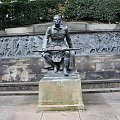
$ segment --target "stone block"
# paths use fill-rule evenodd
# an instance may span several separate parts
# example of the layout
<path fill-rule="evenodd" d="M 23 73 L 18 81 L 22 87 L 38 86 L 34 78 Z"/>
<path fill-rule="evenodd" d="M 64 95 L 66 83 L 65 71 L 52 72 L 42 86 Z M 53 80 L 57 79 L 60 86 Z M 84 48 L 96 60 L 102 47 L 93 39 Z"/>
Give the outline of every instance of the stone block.
<path fill-rule="evenodd" d="M 115 73 L 116 75 L 115 71 L 109 70 L 105 71 L 104 72 L 104 79 L 111 79 L 115 78 Z"/>
<path fill-rule="evenodd" d="M 116 23 L 116 27 L 115 30 L 120 30 L 120 21 L 117 25 Z"/>
<path fill-rule="evenodd" d="M 23 27 L 13 28 L 9 28 L 5 29 L 6 34 L 10 35 L 13 34 L 26 34 L 33 33 L 33 27 L 31 26 L 29 27 Z"/>
<path fill-rule="evenodd" d="M 90 71 L 86 72 L 86 79 L 89 80 L 102 79 L 103 79 L 104 75 L 104 71 L 97 72 L 93 72 Z"/>
<path fill-rule="evenodd" d="M 116 71 L 115 74 L 115 78 L 120 79 L 120 71 Z"/>
<path fill-rule="evenodd" d="M 111 31 L 109 30 L 113 31 L 116 27 L 116 24 L 104 24 L 92 23 L 94 24 L 89 24 L 88 27 L 88 31 Z"/>
<path fill-rule="evenodd" d="M 76 67 L 78 71 L 82 71 L 80 72 L 87 71 L 95 71 L 95 63 L 87 62 L 81 62 L 75 66 L 78 66 Z"/>
<path fill-rule="evenodd" d="M 67 77 L 64 76 L 63 73 L 58 73 L 54 74 L 54 73 L 49 71 L 41 81 L 40 79 L 39 86 L 39 101 L 38 106 L 39 110 L 73 110 L 84 109 L 84 105 L 82 99 L 81 82 L 80 77 L 79 79 L 78 74 L 76 75 L 70 75 Z"/>
<path fill-rule="evenodd" d="M 120 70 L 120 62 L 118 61 L 119 62 L 115 62 L 114 65 L 116 70 Z"/>
<path fill-rule="evenodd" d="M 80 76 L 81 79 L 84 80 L 86 79 L 86 72 L 79 72 Z"/>
<path fill-rule="evenodd" d="M 104 70 L 113 70 L 114 68 L 114 63 L 110 61 L 106 61 L 108 62 L 104 62 Z"/>
<path fill-rule="evenodd" d="M 52 23 L 47 23 L 43 24 L 35 24 L 33 25 L 34 33 L 45 33 L 48 27 L 52 25 Z"/>
<path fill-rule="evenodd" d="M 86 75 L 87 79 L 91 80 L 94 79 L 92 80 L 99 79 L 111 79 L 115 78 L 116 74 L 114 70 L 108 70 L 106 71 L 92 72 L 87 72 Z"/>
<path fill-rule="evenodd" d="M 20 59 L 2 59 L 0 62 L 1 67 L 0 69 L 1 81 L 10 81 L 8 82 L 12 81 L 16 82 L 17 80 L 17 82 L 24 81 L 38 81 L 42 78 L 44 73 L 41 72 L 41 69 L 43 65 L 41 67 L 40 60 L 39 58 L 22 58 Z"/>
<path fill-rule="evenodd" d="M 96 64 L 96 71 L 98 72 L 99 71 L 103 71 L 104 69 L 104 63 L 103 62 L 99 62 L 97 63 Z"/>
<path fill-rule="evenodd" d="M 85 31 L 87 30 L 87 27 L 88 23 L 84 22 L 67 22 L 68 28 L 69 31 L 72 32 Z"/>
<path fill-rule="evenodd" d="M 96 71 L 111 70 L 114 70 L 114 63 L 109 61 L 105 62 L 102 62 L 96 63 Z"/>
<path fill-rule="evenodd" d="M 0 35 L 6 35 L 6 32 L 2 30 L 0 30 Z"/>

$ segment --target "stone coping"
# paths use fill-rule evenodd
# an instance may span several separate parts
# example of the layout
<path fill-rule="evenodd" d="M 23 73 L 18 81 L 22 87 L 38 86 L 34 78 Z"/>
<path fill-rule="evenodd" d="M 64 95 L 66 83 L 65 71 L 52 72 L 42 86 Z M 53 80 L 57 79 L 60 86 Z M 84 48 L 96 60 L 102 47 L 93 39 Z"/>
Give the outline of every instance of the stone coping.
<path fill-rule="evenodd" d="M 70 33 L 81 32 L 94 32 L 109 31 L 120 31 L 120 23 L 118 24 L 107 24 L 99 23 L 101 24 L 95 23 L 90 23 L 92 24 L 85 22 L 63 22 L 63 24 L 67 24 L 68 25 L 68 29 Z M 0 30 L 0 35 L 23 35 L 38 34 L 45 34 L 47 28 L 53 24 L 51 23 L 44 23 L 40 24 L 34 24 L 31 26 L 25 27 L 9 28 L 8 28 L 3 31 L 4 30 Z"/>
<path fill-rule="evenodd" d="M 33 36 L 40 35 L 44 35 L 46 34 L 42 32 L 38 32 L 34 33 L 36 32 L 22 33 L 12 33 L 12 32 L 8 34 L 6 32 L 3 34 L 0 33 L 0 37 L 17 37 L 17 36 L 21 37 L 24 36 L 22 37 L 27 36 Z M 84 34 L 89 33 L 87 34 L 92 33 L 96 33 L 109 32 L 120 32 L 120 30 L 116 29 L 114 30 L 103 30 L 99 31 L 101 30 L 97 31 L 69 31 L 70 34 Z"/>

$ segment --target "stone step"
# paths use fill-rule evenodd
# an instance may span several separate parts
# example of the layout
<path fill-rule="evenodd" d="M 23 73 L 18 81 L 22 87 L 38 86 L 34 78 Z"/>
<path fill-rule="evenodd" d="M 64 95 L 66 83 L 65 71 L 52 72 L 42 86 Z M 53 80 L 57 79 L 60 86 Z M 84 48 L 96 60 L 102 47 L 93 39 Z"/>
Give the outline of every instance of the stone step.
<path fill-rule="evenodd" d="M 93 93 L 103 93 L 116 92 L 120 92 L 120 88 L 102 88 L 100 89 L 82 89 L 82 93 L 84 94 Z M 15 95 L 38 95 L 39 91 L 1 91 L 0 94 L 0 96 Z"/>
<path fill-rule="evenodd" d="M 101 92 L 99 93 L 114 92 L 120 92 L 120 80 L 118 79 L 105 79 L 103 80 L 83 80 L 81 81 L 82 87 L 83 94 L 84 93 L 97 93 Z M 0 83 L 0 95 L 33 95 L 38 94 L 38 82 L 8 82 L 4 83 Z"/>
<path fill-rule="evenodd" d="M 106 88 L 113 88 L 120 87 L 120 79 L 106 79 L 102 80 L 103 79 L 99 80 L 83 80 L 81 81 L 82 87 L 82 89 L 91 89 Z M 0 83 L 0 91 L 26 91 L 26 90 L 30 91 L 34 90 L 32 91 L 38 91 L 38 82 L 8 82 L 4 83 Z"/>
<path fill-rule="evenodd" d="M 39 91 L 0 91 L 0 96 L 13 95 L 38 95 Z"/>
<path fill-rule="evenodd" d="M 9 87 L 20 86 L 24 86 L 22 85 L 27 86 L 38 86 L 38 83 L 40 82 L 1 82 L 0 85 L 0 87 Z M 95 84 L 108 83 L 120 83 L 120 79 L 102 79 L 98 80 L 81 80 L 82 85 L 91 84 Z"/>
<path fill-rule="evenodd" d="M 25 90 L 30 91 L 32 90 L 33 91 L 37 90 L 35 91 L 38 91 L 38 82 L 7 82 L 5 83 L 0 83 L 0 91 L 27 91 Z"/>
<path fill-rule="evenodd" d="M 103 93 L 116 92 L 120 92 L 120 87 L 118 88 L 105 88 L 91 89 L 82 89 L 82 93 L 86 94 L 87 93 Z"/>
<path fill-rule="evenodd" d="M 82 81 L 82 89 L 92 89 L 105 88 L 115 88 L 120 87 L 120 79 L 105 79 L 103 80 L 86 80 Z"/>
<path fill-rule="evenodd" d="M 89 84 L 95 84 L 108 83 L 120 83 L 120 79 L 101 79 L 97 80 L 84 80 L 80 81 L 82 82 L 82 85 Z"/>

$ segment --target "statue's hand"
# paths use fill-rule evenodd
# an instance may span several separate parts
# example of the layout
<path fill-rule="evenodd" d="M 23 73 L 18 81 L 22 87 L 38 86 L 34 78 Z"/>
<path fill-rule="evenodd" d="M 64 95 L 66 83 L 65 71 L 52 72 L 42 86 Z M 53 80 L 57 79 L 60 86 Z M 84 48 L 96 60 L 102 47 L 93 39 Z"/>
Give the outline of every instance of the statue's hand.
<path fill-rule="evenodd" d="M 45 53 L 43 51 L 41 54 L 43 58 L 45 54 Z"/>
<path fill-rule="evenodd" d="M 70 55 L 75 55 L 76 53 L 77 52 L 73 50 L 69 52 L 72 54 Z"/>
<path fill-rule="evenodd" d="M 44 57 L 45 53 L 46 52 L 41 52 L 42 57 Z M 42 48 L 43 51 L 47 49 L 43 48 Z"/>

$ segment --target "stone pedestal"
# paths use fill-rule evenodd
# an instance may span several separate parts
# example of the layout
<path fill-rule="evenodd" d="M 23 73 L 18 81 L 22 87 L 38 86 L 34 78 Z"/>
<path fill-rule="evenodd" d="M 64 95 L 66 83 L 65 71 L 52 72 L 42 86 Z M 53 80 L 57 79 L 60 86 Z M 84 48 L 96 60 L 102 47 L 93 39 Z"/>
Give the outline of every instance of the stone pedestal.
<path fill-rule="evenodd" d="M 82 99 L 81 82 L 80 77 L 79 79 L 78 74 L 69 74 L 71 75 L 66 77 L 62 74 L 64 73 L 60 73 L 54 74 L 54 73 L 49 71 L 39 83 L 39 105 L 38 103 L 39 110 L 75 110 L 84 109 L 84 105 Z"/>

